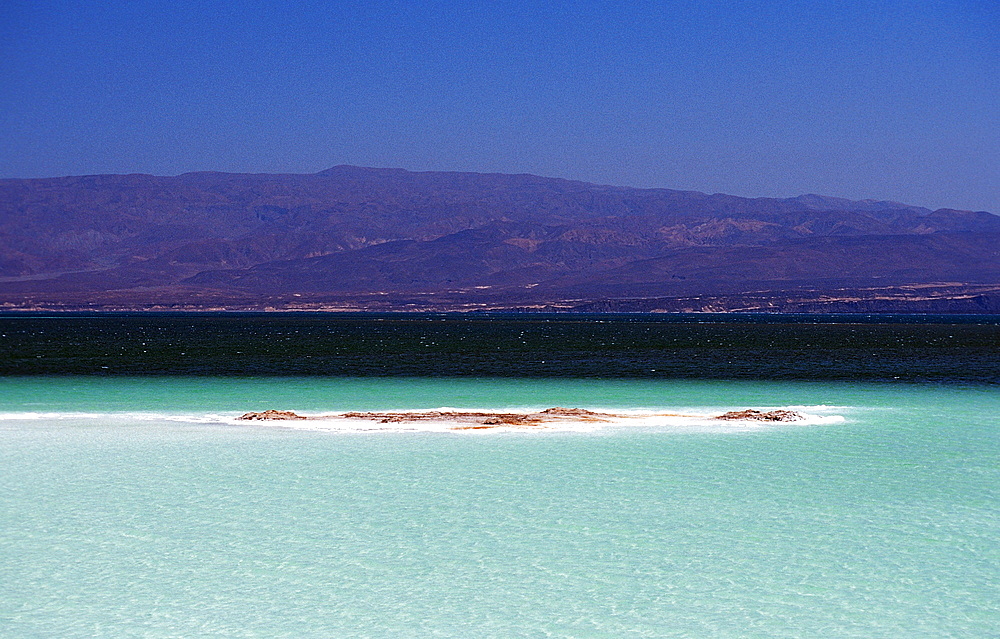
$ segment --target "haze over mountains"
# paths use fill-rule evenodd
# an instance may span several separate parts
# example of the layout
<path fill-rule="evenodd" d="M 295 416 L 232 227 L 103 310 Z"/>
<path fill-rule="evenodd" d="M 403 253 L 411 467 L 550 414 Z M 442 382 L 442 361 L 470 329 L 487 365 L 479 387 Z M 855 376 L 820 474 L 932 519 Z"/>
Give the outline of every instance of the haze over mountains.
<path fill-rule="evenodd" d="M 7 308 L 266 308 L 403 310 L 546 309 L 644 311 L 698 310 L 984 312 L 1000 310 L 1000 217 L 984 212 L 927 209 L 891 202 L 846 200 L 814 195 L 777 199 L 607 186 L 527 175 L 414 172 L 341 166 L 310 175 L 191 173 L 173 177 L 114 175 L 0 181 L 0 304 Z"/>

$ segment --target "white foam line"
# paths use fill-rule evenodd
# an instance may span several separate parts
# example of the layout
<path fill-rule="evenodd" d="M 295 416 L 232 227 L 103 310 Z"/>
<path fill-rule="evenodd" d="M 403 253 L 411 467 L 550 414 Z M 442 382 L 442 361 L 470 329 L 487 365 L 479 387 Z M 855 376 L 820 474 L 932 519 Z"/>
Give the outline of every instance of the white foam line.
<path fill-rule="evenodd" d="M 134 421 L 147 422 L 164 421 L 194 423 L 227 423 L 231 421 L 235 422 L 237 415 L 223 415 L 214 413 L 192 414 L 148 412 L 47 412 L 35 411 L 33 412 L 6 412 L 0 413 L 0 421 L 13 421 L 17 420 L 32 421 L 38 421 L 42 420 L 57 421 L 83 420 L 90 421 L 104 420 L 119 421 Z"/>

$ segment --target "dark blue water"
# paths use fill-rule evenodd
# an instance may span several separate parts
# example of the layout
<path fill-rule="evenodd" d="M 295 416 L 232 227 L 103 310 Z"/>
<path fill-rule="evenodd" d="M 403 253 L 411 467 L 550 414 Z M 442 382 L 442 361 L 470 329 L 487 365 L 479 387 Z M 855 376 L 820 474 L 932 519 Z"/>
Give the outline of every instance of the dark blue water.
<path fill-rule="evenodd" d="M 889 381 L 1000 384 L 1000 316 L 550 315 L 314 314 L 140 314 L 84 315 L 0 315 L 0 375 L 198 375 L 221 376 L 456 377 L 735 379 Z"/>

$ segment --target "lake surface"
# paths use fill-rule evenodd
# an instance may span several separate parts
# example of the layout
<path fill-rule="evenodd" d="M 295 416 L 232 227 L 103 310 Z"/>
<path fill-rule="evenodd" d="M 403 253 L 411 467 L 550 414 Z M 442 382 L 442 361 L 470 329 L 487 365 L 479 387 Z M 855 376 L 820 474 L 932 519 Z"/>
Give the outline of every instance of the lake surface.
<path fill-rule="evenodd" d="M 355 316 L 125 316 L 0 317 L 0 585 L 0 636 L 280 637 L 747 637 L 998 636 L 1000 625 L 1000 326 L 992 318 L 804 318 L 747 318 L 553 317 Z M 245 411 L 277 408 L 317 415 L 347 411 L 452 408 L 526 410 L 553 406 L 625 411 L 641 416 L 635 423 L 587 424 L 549 429 L 450 430 L 439 425 L 374 424 L 370 429 L 346 428 L 334 421 L 250 423 L 234 419 Z M 741 408 L 789 408 L 807 417 L 790 423 L 720 422 L 709 417 Z"/>

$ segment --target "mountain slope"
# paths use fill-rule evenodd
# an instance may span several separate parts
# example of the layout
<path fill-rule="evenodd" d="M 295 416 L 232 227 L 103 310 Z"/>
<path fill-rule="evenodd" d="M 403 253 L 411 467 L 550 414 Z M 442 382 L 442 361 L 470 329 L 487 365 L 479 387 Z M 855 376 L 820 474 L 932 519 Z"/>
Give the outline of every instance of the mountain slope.
<path fill-rule="evenodd" d="M 387 309 L 408 296 L 438 296 L 431 306 L 464 307 L 466 301 L 497 308 L 648 296 L 736 295 L 755 291 L 860 289 L 948 282 L 953 295 L 961 288 L 1000 285 L 1000 217 L 983 212 L 924 209 L 891 202 L 854 201 L 810 195 L 787 199 L 749 198 L 679 191 L 605 186 L 526 175 L 424 173 L 343 166 L 310 175 L 255 175 L 195 173 L 172 177 L 129 175 L 0 181 L 0 302 L 16 307 L 81 305 L 88 300 L 133 307 L 182 301 L 195 306 L 289 305 L 287 297 L 332 301 L 376 296 Z"/>

